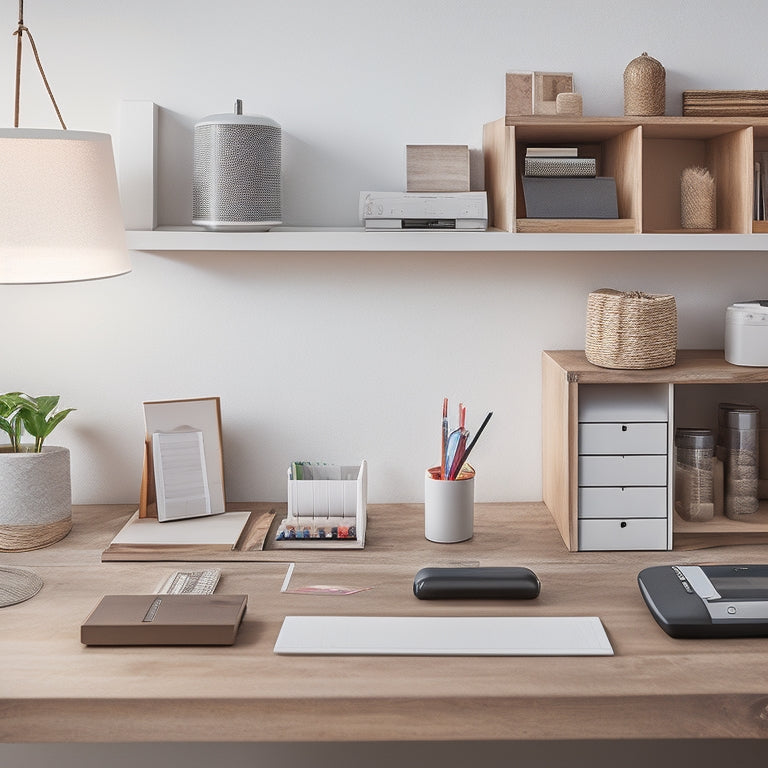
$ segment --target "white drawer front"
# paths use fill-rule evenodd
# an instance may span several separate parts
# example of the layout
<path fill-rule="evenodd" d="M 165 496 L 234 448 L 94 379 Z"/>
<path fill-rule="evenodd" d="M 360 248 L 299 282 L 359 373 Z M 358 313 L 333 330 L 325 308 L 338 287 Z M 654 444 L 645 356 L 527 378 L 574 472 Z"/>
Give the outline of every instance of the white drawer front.
<path fill-rule="evenodd" d="M 578 520 L 578 542 L 580 551 L 601 550 L 667 550 L 667 519 L 633 519 L 606 519 Z"/>
<path fill-rule="evenodd" d="M 579 386 L 578 397 L 578 420 L 582 422 L 663 422 L 669 420 L 669 384 L 586 384 Z"/>
<path fill-rule="evenodd" d="M 578 462 L 579 486 L 667 486 L 667 457 L 663 455 L 628 455 L 626 456 L 580 456 Z"/>
<path fill-rule="evenodd" d="M 592 487 L 590 488 L 580 488 L 578 494 L 578 518 L 667 518 L 667 487 Z"/>
<path fill-rule="evenodd" d="M 579 454 L 667 454 L 667 423 L 629 423 L 584 423 L 579 425 Z"/>

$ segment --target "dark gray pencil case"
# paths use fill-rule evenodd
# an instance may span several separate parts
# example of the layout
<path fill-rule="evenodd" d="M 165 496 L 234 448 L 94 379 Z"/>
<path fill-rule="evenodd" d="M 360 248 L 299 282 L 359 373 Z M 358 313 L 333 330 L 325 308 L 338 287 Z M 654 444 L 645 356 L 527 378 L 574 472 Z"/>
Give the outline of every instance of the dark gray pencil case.
<path fill-rule="evenodd" d="M 420 569 L 414 578 L 413 589 L 415 596 L 420 599 L 535 599 L 540 593 L 540 581 L 534 572 L 524 567 L 479 567 L 473 568 L 451 567 L 428 567 Z"/>

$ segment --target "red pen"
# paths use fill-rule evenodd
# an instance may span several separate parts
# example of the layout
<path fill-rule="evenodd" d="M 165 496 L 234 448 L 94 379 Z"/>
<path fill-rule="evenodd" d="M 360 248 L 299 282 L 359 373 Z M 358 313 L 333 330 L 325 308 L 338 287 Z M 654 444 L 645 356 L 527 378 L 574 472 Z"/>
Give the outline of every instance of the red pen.
<path fill-rule="evenodd" d="M 443 403 L 442 418 L 441 452 L 441 464 L 440 479 L 446 479 L 446 459 L 447 445 L 449 433 L 448 418 L 448 398 L 444 397 Z"/>

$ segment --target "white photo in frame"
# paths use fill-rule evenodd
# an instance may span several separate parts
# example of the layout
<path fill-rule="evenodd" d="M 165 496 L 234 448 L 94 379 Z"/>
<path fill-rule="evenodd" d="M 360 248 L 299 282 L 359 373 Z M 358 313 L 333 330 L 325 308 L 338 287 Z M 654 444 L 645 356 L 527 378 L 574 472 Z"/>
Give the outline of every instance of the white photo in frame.
<path fill-rule="evenodd" d="M 144 402 L 147 453 L 142 498 L 143 516 L 166 520 L 225 513 L 225 499 L 220 404 L 219 397 L 202 398 Z M 200 453 L 200 467 L 190 469 L 190 484 L 197 486 L 193 495 L 198 495 L 199 486 L 207 486 L 207 498 L 204 503 L 188 504 L 184 513 L 183 506 L 175 506 L 175 513 L 161 515 L 159 497 L 167 498 L 163 488 L 158 487 L 158 474 L 156 470 L 153 443 L 159 441 L 153 436 L 173 433 L 199 433 Z M 175 494 L 178 498 L 184 498 L 176 487 Z M 199 477 L 204 469 L 205 478 Z"/>

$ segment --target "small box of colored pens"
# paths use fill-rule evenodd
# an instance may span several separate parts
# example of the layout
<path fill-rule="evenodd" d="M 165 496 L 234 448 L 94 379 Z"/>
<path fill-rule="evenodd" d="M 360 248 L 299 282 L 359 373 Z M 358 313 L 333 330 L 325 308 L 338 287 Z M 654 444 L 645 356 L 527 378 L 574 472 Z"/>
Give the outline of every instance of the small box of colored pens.
<path fill-rule="evenodd" d="M 293 462 L 288 470 L 287 516 L 279 525 L 275 536 L 274 547 L 325 548 L 363 548 L 365 541 L 367 495 L 367 461 L 362 461 L 360 465 L 347 466 L 310 462 Z"/>

